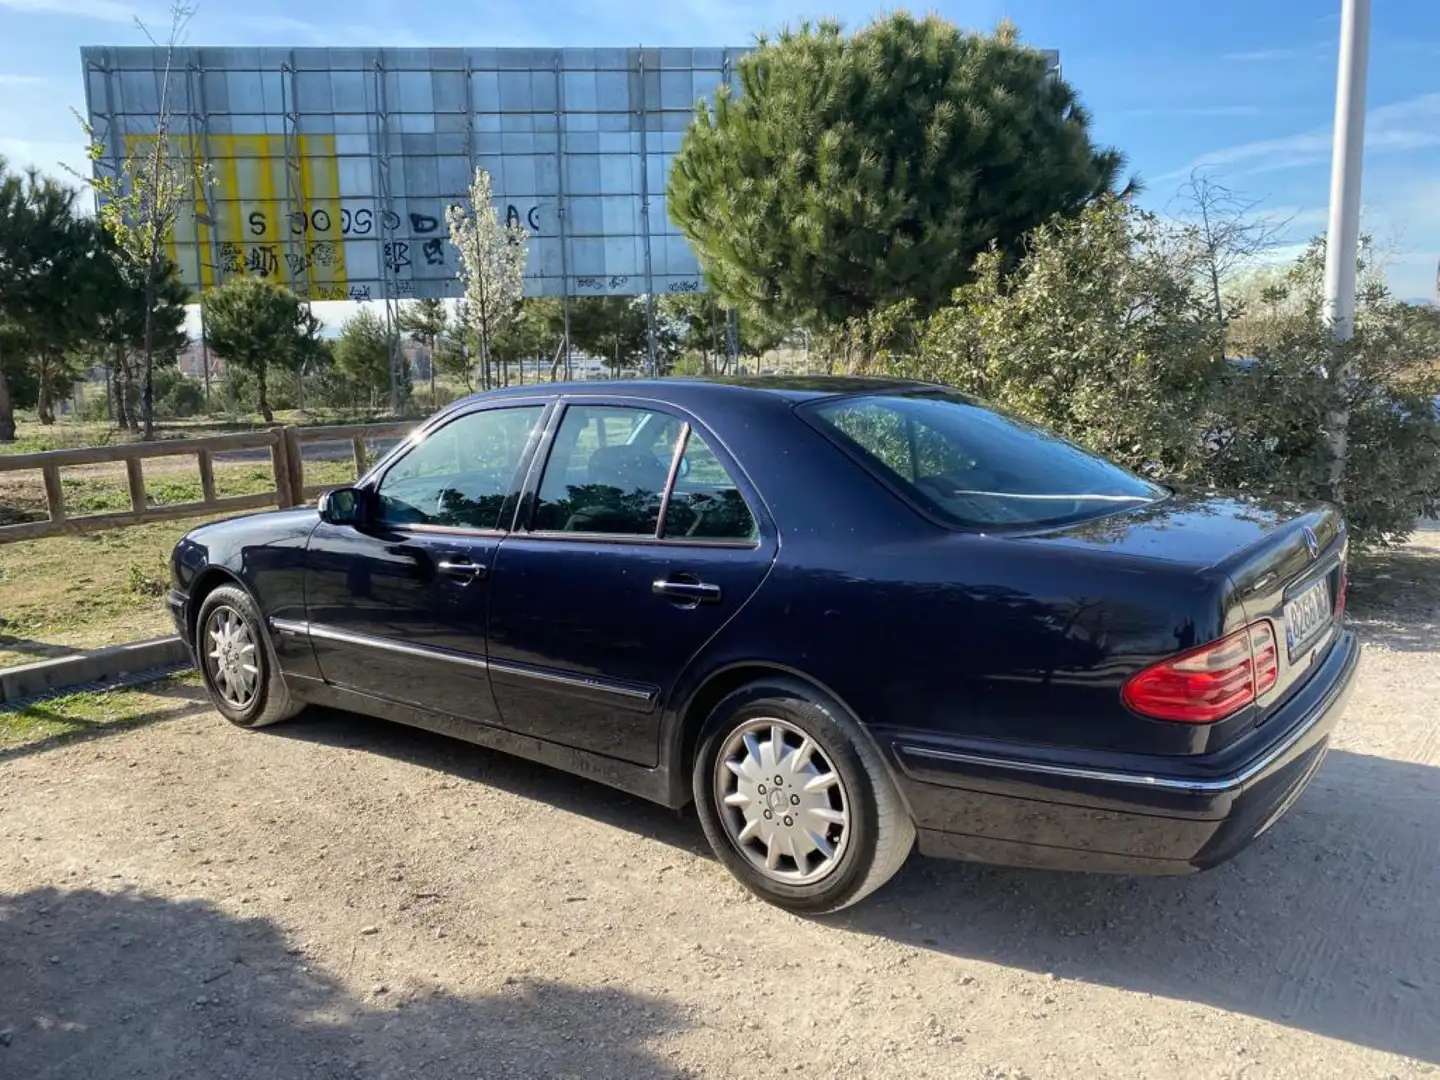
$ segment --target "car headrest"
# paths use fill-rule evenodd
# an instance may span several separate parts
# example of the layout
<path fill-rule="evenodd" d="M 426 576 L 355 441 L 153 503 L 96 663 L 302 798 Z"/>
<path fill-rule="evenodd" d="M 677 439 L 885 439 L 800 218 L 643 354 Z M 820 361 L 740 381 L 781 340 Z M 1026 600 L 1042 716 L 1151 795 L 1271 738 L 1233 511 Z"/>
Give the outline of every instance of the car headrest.
<path fill-rule="evenodd" d="M 588 479 L 590 483 L 615 487 L 627 492 L 637 489 L 659 492 L 664 488 L 669 470 L 648 450 L 627 445 L 599 447 L 592 454 L 588 463 Z"/>

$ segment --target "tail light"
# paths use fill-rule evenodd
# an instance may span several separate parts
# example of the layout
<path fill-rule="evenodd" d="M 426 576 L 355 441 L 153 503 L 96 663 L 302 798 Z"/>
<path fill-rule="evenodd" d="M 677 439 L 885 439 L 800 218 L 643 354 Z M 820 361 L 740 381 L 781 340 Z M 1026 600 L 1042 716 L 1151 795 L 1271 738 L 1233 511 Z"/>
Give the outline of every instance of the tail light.
<path fill-rule="evenodd" d="M 1278 678 L 1278 647 L 1271 622 L 1261 620 L 1214 642 L 1150 666 L 1133 676 L 1122 689 L 1122 701 L 1135 712 L 1152 719 L 1201 724 L 1219 721 L 1249 705 L 1274 686 Z"/>
<path fill-rule="evenodd" d="M 1348 566 L 1342 563 L 1334 608 L 1334 619 L 1338 624 L 1344 614 L 1348 588 Z"/>

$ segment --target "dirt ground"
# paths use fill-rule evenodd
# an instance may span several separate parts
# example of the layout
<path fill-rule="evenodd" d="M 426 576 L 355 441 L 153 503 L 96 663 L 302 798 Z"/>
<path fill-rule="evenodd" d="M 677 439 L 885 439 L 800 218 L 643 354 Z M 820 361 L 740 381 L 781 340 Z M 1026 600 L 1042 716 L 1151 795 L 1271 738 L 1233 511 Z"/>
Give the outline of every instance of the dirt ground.
<path fill-rule="evenodd" d="M 1368 643 L 1359 688 L 1322 773 L 1287 817 L 1234 862 L 1193 878 L 1144 880 L 1017 871 L 914 860 L 888 888 L 854 911 L 824 920 L 797 919 L 750 899 L 706 852 L 697 823 L 574 778 L 417 732 L 337 713 L 314 713 L 261 734 L 233 730 L 205 708 L 194 685 L 175 689 L 192 704 L 158 722 L 61 745 L 37 744 L 0 753 L 0 1078 L 613 1078 L 732 1077 L 939 1078 L 1150 1077 L 1405 1078 L 1440 1075 L 1440 638 L 1434 592 L 1415 587 L 1415 568 L 1440 556 L 1440 533 L 1430 532 L 1383 566 L 1398 611 L 1357 613 Z"/>

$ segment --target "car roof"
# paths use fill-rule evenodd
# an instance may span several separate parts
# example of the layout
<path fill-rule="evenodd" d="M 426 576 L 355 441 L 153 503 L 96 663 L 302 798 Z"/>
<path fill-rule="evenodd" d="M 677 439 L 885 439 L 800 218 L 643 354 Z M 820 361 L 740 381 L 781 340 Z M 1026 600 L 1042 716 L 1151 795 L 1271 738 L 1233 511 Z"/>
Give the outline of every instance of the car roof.
<path fill-rule="evenodd" d="M 935 384 L 909 380 L 848 376 L 798 375 L 794 376 L 682 377 L 592 380 L 532 384 L 495 389 L 472 395 L 456 405 L 538 393 L 570 395 L 618 394 L 645 397 L 687 405 L 701 405 L 710 402 L 734 405 L 746 399 L 758 404 L 764 401 L 793 404 L 828 397 L 911 392 L 937 389 Z"/>

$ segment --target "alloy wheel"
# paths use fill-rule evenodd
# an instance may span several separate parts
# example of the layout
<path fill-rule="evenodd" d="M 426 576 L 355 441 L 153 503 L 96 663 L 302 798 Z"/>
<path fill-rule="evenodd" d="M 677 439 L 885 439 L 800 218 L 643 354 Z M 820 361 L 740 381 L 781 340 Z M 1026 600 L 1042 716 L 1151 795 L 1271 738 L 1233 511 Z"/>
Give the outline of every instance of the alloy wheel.
<path fill-rule="evenodd" d="M 206 624 L 207 665 L 212 684 L 226 704 L 237 710 L 244 710 L 252 704 L 258 691 L 259 673 L 256 641 L 248 625 L 239 612 L 227 606 L 219 606 L 211 613 Z"/>
<path fill-rule="evenodd" d="M 715 801 L 728 838 L 759 872 L 771 879 L 789 885 L 811 884 L 834 872 L 846 851 L 850 835 L 850 801 L 840 774 L 818 743 L 798 728 L 778 718 L 749 719 L 729 736 L 717 757 L 714 772 Z"/>

